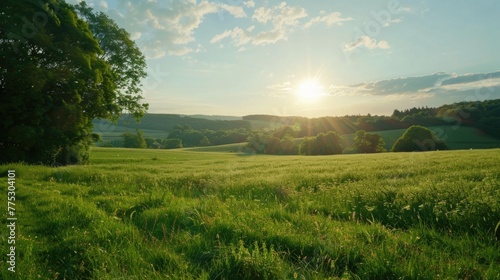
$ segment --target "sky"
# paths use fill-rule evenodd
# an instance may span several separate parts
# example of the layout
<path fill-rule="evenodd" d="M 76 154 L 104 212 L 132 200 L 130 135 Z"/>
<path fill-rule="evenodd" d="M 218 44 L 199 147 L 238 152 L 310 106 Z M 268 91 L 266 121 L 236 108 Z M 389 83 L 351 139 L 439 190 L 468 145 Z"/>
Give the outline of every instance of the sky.
<path fill-rule="evenodd" d="M 107 14 L 129 32 L 147 59 L 149 77 L 143 81 L 144 102 L 150 103 L 149 113 L 225 115 L 240 116 L 255 114 L 316 117 L 366 114 L 379 115 L 391 115 L 393 110 L 424 106 L 432 107 L 463 101 L 472 101 L 500 98 L 500 9 L 500 1 L 496 0 L 420 0 L 300 0 L 278 1 L 256 0 L 106 0 L 86 0 L 87 4 Z M 79 0 L 68 0 L 73 4 Z"/>

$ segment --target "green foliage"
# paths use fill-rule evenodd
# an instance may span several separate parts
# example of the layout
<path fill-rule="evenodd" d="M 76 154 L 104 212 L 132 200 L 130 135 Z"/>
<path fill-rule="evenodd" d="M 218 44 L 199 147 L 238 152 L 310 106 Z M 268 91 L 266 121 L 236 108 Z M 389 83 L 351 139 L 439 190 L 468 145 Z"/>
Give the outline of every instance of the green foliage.
<path fill-rule="evenodd" d="M 316 137 L 312 137 L 304 139 L 299 148 L 300 154 L 307 155 L 326 155 L 341 154 L 343 150 L 344 144 L 344 140 L 337 132 L 331 131 L 325 134 L 323 133 L 318 134 Z"/>
<path fill-rule="evenodd" d="M 183 147 L 182 143 L 182 139 L 170 138 L 168 139 L 163 139 L 161 142 L 162 147 L 166 149 L 174 149 L 181 148 Z"/>
<path fill-rule="evenodd" d="M 298 146 L 294 138 L 287 134 L 282 139 L 275 137 L 275 133 L 268 133 L 258 132 L 251 135 L 248 139 L 247 149 L 248 149 L 256 153 L 268 154 L 281 155 L 298 155 Z"/>
<path fill-rule="evenodd" d="M 104 111 L 99 114 L 92 117 L 100 117 L 103 115 L 114 118 L 116 120 L 123 110 L 132 114 L 137 120 L 143 117 L 149 105 L 145 103 L 141 104 L 142 95 L 141 80 L 147 76 L 145 69 L 147 65 L 144 56 L 136 45 L 134 41 L 130 39 L 130 34 L 124 29 L 119 27 L 115 22 L 102 12 L 94 12 L 91 7 L 87 6 L 85 0 L 74 6 L 79 16 L 87 23 L 92 35 L 97 41 L 102 51 L 99 55 L 99 59 L 105 61 L 108 65 L 116 87 L 113 92 L 116 100 L 114 106 L 120 108 L 120 111 L 109 112 L 109 109 L 103 108 L 99 108 Z M 110 116 L 109 113 L 115 114 Z"/>
<path fill-rule="evenodd" d="M 445 142 L 437 138 L 433 131 L 427 128 L 420 126 L 415 125 L 407 129 L 403 135 L 399 138 L 393 146 L 391 151 L 398 152 L 424 151 L 441 150 L 446 150 L 447 146 Z"/>
<path fill-rule="evenodd" d="M 380 135 L 376 134 L 368 133 L 364 130 L 360 130 L 355 133 L 354 140 L 352 146 L 352 150 L 359 153 L 373 153 L 384 152 L 386 151 L 384 147 L 385 145 L 385 141 Z"/>
<path fill-rule="evenodd" d="M 88 145 L 92 138 L 92 119 L 97 118 L 107 118 L 118 115 L 123 110 L 129 110 L 138 116 L 145 107 L 139 103 L 140 91 L 132 76 L 143 77 L 144 60 L 136 59 L 119 62 L 110 58 L 109 48 L 112 42 L 99 39 L 116 33 L 118 27 L 108 19 L 99 34 L 92 29 L 96 25 L 85 21 L 80 18 L 74 8 L 63 1 L 17 1 L 7 0 L 2 2 L 2 8 L 0 42 L 0 128 L 3 132 L 0 136 L 1 163 L 22 161 L 37 164 L 52 164 L 61 165 L 86 162 Z M 121 60 L 139 56 L 120 49 Z M 129 36 L 124 33 L 113 42 L 119 44 Z M 89 16 L 93 13 L 90 9 L 86 9 Z"/>
<path fill-rule="evenodd" d="M 280 140 L 278 154 L 287 155 L 297 155 L 299 152 L 299 147 L 297 144 L 295 139 L 287 134 L 287 135 Z"/>
<path fill-rule="evenodd" d="M 122 135 L 123 137 L 123 147 L 128 148 L 147 148 L 147 144 L 144 137 L 143 132 L 137 129 L 136 134 L 127 131 Z"/>
<path fill-rule="evenodd" d="M 209 140 L 205 135 L 199 142 L 198 141 L 199 146 L 210 146 L 211 144 Z"/>
<path fill-rule="evenodd" d="M 289 126 L 285 126 L 277 129 L 273 132 L 273 136 L 277 138 L 282 139 L 288 136 L 288 137 L 295 138 L 297 135 L 297 131 L 293 128 Z"/>
<path fill-rule="evenodd" d="M 173 131 L 170 132 L 168 136 L 169 139 L 180 139 L 184 147 L 210 146 L 211 145 L 220 145 L 245 142 L 250 132 L 246 129 L 242 128 L 238 130 L 217 130 L 219 131 L 206 130 L 200 131 L 192 129 L 190 126 L 186 126 L 176 125 Z"/>

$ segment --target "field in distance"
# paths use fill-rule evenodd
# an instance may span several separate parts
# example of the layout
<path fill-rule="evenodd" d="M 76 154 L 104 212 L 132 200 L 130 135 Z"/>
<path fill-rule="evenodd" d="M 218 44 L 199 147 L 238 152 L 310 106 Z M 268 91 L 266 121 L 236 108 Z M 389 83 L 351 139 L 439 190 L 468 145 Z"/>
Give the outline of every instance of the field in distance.
<path fill-rule="evenodd" d="M 188 149 L 172 150 L 139 150 L 120 148 L 93 148 L 90 165 L 53 168 L 18 164 L 0 166 L 0 175 L 15 168 L 17 185 L 16 208 L 18 220 L 16 247 L 19 256 L 14 275 L 7 271 L 7 262 L 3 261 L 1 275 L 3 279 L 110 279 L 126 278 L 139 275 L 146 279 L 434 279 L 500 279 L 500 246 L 497 240 L 500 217 L 500 149 L 479 150 L 323 156 L 287 156 L 245 155 L 229 152 L 237 146 L 230 146 L 226 152 L 193 151 Z M 7 252 L 7 236 L 2 234 L 2 251 Z M 4 203 L 0 211 L 5 214 L 7 210 Z"/>

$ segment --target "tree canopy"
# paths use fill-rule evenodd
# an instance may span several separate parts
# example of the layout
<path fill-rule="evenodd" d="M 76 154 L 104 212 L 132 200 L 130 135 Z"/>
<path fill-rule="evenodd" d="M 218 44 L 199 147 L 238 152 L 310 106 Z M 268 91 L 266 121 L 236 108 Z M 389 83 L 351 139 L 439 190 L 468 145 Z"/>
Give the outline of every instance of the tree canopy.
<path fill-rule="evenodd" d="M 326 155 L 341 154 L 343 150 L 344 146 L 344 140 L 339 134 L 334 131 L 331 131 L 327 133 L 321 133 L 314 137 L 310 137 L 305 139 L 301 144 L 299 148 L 300 154 L 309 155 Z"/>
<path fill-rule="evenodd" d="M 124 111 L 138 117 L 142 116 L 147 108 L 147 104 L 141 104 L 140 79 L 144 77 L 145 59 L 128 34 L 105 15 L 101 13 L 95 13 L 83 3 L 76 7 L 59 0 L 28 0 L 24 1 L 6 0 L 0 4 L 0 130 L 0 150 L 2 154 L 0 162 L 12 162 L 21 161 L 38 164 L 68 164 L 85 162 L 92 137 L 92 119 L 97 118 L 116 118 Z"/>
<path fill-rule="evenodd" d="M 355 152 L 362 153 L 373 153 L 382 152 L 386 151 L 384 147 L 385 145 L 385 141 L 380 135 L 372 133 L 368 133 L 364 130 L 360 130 L 355 133 L 352 148 Z"/>
<path fill-rule="evenodd" d="M 407 129 L 403 135 L 396 141 L 391 150 L 395 152 L 425 151 L 436 150 L 446 150 L 447 146 L 445 142 L 437 138 L 437 137 L 433 131 L 425 127 L 414 125 Z"/>

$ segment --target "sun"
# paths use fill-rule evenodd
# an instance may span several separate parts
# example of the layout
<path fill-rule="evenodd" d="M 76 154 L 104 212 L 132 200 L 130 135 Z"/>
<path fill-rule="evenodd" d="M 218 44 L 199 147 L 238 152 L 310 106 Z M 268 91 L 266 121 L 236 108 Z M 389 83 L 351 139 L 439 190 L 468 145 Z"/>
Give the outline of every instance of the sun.
<path fill-rule="evenodd" d="M 324 88 L 320 82 L 318 80 L 314 79 L 308 79 L 301 82 L 296 90 L 296 95 L 303 101 L 315 101 L 319 99 L 325 95 Z"/>

